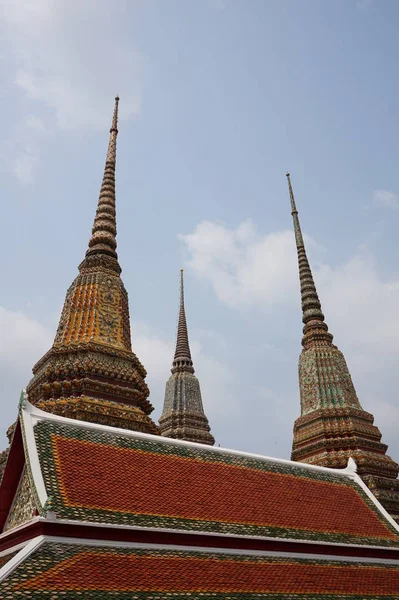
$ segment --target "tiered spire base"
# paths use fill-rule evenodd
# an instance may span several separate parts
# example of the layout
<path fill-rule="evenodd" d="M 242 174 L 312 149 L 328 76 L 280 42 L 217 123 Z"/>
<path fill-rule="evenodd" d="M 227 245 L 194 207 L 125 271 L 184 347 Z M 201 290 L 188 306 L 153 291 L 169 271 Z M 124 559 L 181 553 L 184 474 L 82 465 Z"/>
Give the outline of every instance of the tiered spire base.
<path fill-rule="evenodd" d="M 148 399 L 149 391 L 145 381 L 146 371 L 131 348 L 128 296 L 120 276 L 120 268 L 117 258 L 99 253 L 86 256 L 79 268 L 80 272 L 68 290 L 53 347 L 33 368 L 34 376 L 27 388 L 29 401 L 44 410 L 63 416 L 159 435 L 159 429 L 148 415 L 154 410 Z"/>
<path fill-rule="evenodd" d="M 388 447 L 381 442 L 381 433 L 374 423 L 373 415 L 363 410 L 357 396 L 344 356 L 337 347 L 333 345 L 318 321 L 314 320 L 307 323 L 304 328 L 303 349 L 299 361 L 299 375 L 301 402 L 301 416 L 295 421 L 292 460 L 334 468 L 345 468 L 350 457 L 356 461 L 359 475 L 389 513 L 399 522 L 399 483 L 398 479 L 399 465 L 386 454 Z"/>
<path fill-rule="evenodd" d="M 172 374 L 166 384 L 164 405 L 162 415 L 159 421 L 160 429 L 163 436 L 211 445 L 215 442 L 214 438 L 210 432 L 210 427 L 207 419 L 204 413 L 199 382 L 195 375 L 186 371 L 179 371 Z"/>

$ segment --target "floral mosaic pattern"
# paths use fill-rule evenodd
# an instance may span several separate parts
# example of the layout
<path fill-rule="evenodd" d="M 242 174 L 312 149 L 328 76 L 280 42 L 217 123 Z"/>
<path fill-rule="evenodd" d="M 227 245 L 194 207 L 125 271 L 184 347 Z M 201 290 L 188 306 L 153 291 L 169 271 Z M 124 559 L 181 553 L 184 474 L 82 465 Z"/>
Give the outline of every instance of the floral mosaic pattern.
<path fill-rule="evenodd" d="M 26 522 L 31 520 L 34 516 L 36 509 L 34 498 L 32 494 L 28 473 L 26 468 L 24 468 L 17 491 L 4 528 L 4 532 L 16 527 Z"/>

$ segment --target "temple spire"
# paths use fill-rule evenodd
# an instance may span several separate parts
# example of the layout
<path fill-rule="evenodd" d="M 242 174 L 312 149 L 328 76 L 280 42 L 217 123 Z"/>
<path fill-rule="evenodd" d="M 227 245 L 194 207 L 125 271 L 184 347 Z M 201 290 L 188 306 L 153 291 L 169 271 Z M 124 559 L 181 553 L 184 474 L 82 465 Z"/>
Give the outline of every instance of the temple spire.
<path fill-rule="evenodd" d="M 204 411 L 199 381 L 195 375 L 190 351 L 184 303 L 184 292 L 183 269 L 180 270 L 180 302 L 177 332 L 176 348 L 170 376 L 166 384 L 163 411 L 159 421 L 161 435 L 168 437 L 212 445 L 214 444 L 214 438 L 210 431 L 209 423 Z"/>
<path fill-rule="evenodd" d="M 344 469 L 350 457 L 356 461 L 358 474 L 393 517 L 399 521 L 399 483 L 398 479 L 399 465 L 386 454 L 387 447 L 381 440 L 381 433 L 374 423 L 373 415 L 363 410 L 356 393 L 344 355 L 332 342 L 333 337 L 328 331 L 324 318 L 307 257 L 289 174 L 287 175 L 299 265 L 303 319 L 304 323 L 302 345 L 298 368 L 301 404 L 301 416 L 295 421 L 292 460 L 318 465 Z"/>
<path fill-rule="evenodd" d="M 180 302 L 178 324 L 177 332 L 176 347 L 172 369 L 172 373 L 176 370 L 185 370 L 194 373 L 193 362 L 192 362 L 188 336 L 187 324 L 186 319 L 184 301 L 184 289 L 183 268 L 180 271 Z"/>
<path fill-rule="evenodd" d="M 118 109 L 119 99 L 118 95 L 115 99 L 114 111 L 110 131 L 110 136 L 103 178 L 95 217 L 91 236 L 86 254 L 87 257 L 97 254 L 105 254 L 117 259 L 116 246 L 116 235 L 117 231 L 116 226 L 116 206 L 115 183 L 116 153 L 116 146 L 118 131 L 117 125 L 118 121 Z"/>
<path fill-rule="evenodd" d="M 296 244 L 298 259 L 301 294 L 302 310 L 302 320 L 304 324 L 303 332 L 304 336 L 302 342 L 304 347 L 313 340 L 316 335 L 319 341 L 324 340 L 324 342 L 331 343 L 333 338 L 332 334 L 328 332 L 328 326 L 324 321 L 324 317 L 307 256 L 297 210 L 289 172 L 287 175 L 291 206 L 291 212 L 293 219 Z"/>
<path fill-rule="evenodd" d="M 84 259 L 79 266 L 79 273 L 68 289 L 53 346 L 33 368 L 34 376 L 27 388 L 29 401 L 40 408 L 63 416 L 155 434 L 160 432 L 149 416 L 153 408 L 148 398 L 149 390 L 145 381 L 146 370 L 132 351 L 128 295 L 120 276 L 121 271 L 116 252 L 116 223 L 115 190 L 116 146 L 118 130 L 118 110 L 119 98 L 116 96 L 103 178 L 89 246 Z"/>

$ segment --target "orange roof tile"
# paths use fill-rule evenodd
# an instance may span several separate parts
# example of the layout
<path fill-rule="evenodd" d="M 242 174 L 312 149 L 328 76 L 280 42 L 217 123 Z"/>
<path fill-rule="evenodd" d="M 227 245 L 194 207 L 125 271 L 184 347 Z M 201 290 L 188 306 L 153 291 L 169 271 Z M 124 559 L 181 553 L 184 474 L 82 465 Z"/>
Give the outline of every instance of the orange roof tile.
<path fill-rule="evenodd" d="M 181 550 L 157 550 L 151 549 L 96 547 L 51 543 L 45 543 L 12 572 L 0 586 L 1 597 L 7 600 L 27 593 L 31 599 L 41 598 L 40 594 L 51 594 L 51 598 L 63 598 L 66 593 L 68 598 L 77 598 L 86 593 L 99 593 L 89 598 L 133 597 L 125 594 L 140 594 L 139 598 L 146 598 L 155 593 L 163 598 L 170 594 L 178 597 L 182 594 L 218 595 L 223 594 L 245 594 L 245 599 L 259 593 L 266 597 L 281 598 L 314 598 L 315 593 L 319 599 L 335 597 L 344 598 L 397 598 L 399 586 L 399 566 L 379 564 L 300 559 L 219 553 L 189 552 Z"/>
<path fill-rule="evenodd" d="M 143 438 L 52 422 L 39 422 L 34 429 L 47 492 L 52 501 L 52 508 L 60 518 L 199 531 L 298 539 L 320 540 L 380 545 L 399 545 L 399 534 L 383 516 L 357 483 L 347 477 L 329 472 L 311 470 L 300 465 L 260 460 L 187 444 L 172 444 L 158 438 Z"/>

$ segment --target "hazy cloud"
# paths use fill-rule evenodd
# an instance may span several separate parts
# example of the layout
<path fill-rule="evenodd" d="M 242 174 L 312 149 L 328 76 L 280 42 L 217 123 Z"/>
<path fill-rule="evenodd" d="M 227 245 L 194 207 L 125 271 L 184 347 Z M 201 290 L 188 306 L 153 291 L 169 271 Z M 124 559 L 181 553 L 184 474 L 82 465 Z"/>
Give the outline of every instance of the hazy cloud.
<path fill-rule="evenodd" d="M 223 224 L 202 221 L 191 234 L 179 236 L 189 253 L 188 265 L 197 275 L 206 279 L 211 283 L 219 300 L 235 308 L 253 304 L 268 306 L 285 300 L 297 288 L 296 257 L 294 238 L 290 230 L 259 236 L 251 220 L 246 220 L 235 229 L 228 229 Z"/>
<path fill-rule="evenodd" d="M 387 190 L 375 190 L 373 194 L 373 198 L 376 203 L 384 206 L 388 208 L 396 209 L 399 205 L 398 200 L 398 196 L 394 192 Z"/>
<path fill-rule="evenodd" d="M 118 42 L 120 36 L 112 36 L 113 26 L 123 14 L 126 3 L 122 0 L 111 7 L 106 0 L 88 0 L 82 3 L 78 0 L 28 0 L 22 3 L 11 0 L 4 0 L 0 17 L 0 33 L 3 45 L 8 49 L 9 61 L 14 67 L 14 79 L 8 81 L 9 89 L 14 85 L 22 91 L 28 103 L 30 114 L 20 120 L 17 141 L 32 144 L 33 133 L 42 134 L 50 127 L 44 121 L 53 123 L 50 128 L 69 129 L 99 129 L 108 128 L 114 95 L 119 94 L 124 98 L 121 104 L 121 119 L 129 118 L 140 113 L 142 59 L 138 53 Z M 31 152 L 15 152 L 15 164 L 11 161 L 12 172 L 25 183 L 32 178 L 34 166 L 39 157 L 39 139 L 36 139 L 36 159 L 32 160 Z M 26 140 L 23 136 L 22 124 L 25 128 Z"/>
<path fill-rule="evenodd" d="M 399 304 L 399 279 L 385 281 L 378 273 L 373 255 L 364 246 L 342 264 L 332 266 L 325 262 L 325 252 L 315 241 L 308 244 L 311 251 L 314 277 L 327 321 L 338 345 L 345 354 L 363 406 L 375 414 L 377 422 L 393 437 L 399 418 L 399 397 L 396 392 L 399 383 L 395 358 L 399 355 L 399 321 L 397 317 L 397 308 Z M 217 223 L 203 222 L 190 234 L 180 236 L 189 255 L 187 264 L 197 275 L 210 283 L 220 301 L 236 309 L 248 307 L 269 309 L 275 315 L 295 310 L 299 302 L 298 271 L 293 233 L 285 231 L 259 235 L 250 221 L 245 221 L 234 230 Z M 267 394 L 277 394 L 279 386 L 271 384 Z M 383 392 L 383 403 L 379 399 Z"/>
<path fill-rule="evenodd" d="M 26 314 L 10 310 L 0 307 L 0 327 L 2 342 L 0 349 L 0 376 L 2 384 L 0 403 L 2 418 L 1 426 L 4 431 L 15 417 L 20 390 L 27 385 L 32 375 L 32 367 L 52 345 L 54 333 Z M 215 435 L 221 434 L 226 413 L 233 414 L 237 407 L 230 388 L 234 383 L 234 375 L 230 370 L 218 357 L 208 353 L 201 342 L 194 338 L 190 345 L 195 363 L 196 372 L 199 376 L 205 409 Z M 170 370 L 174 354 L 175 340 L 163 339 L 153 332 L 146 323 L 134 322 L 132 346 L 147 370 L 147 380 L 151 393 L 150 399 L 155 409 L 153 417 L 157 421 L 162 410 L 166 382 L 170 375 Z M 206 336 L 211 340 L 217 338 L 220 346 L 223 342 L 219 334 L 208 332 Z M 0 442 L 0 451 L 4 444 Z"/>
<path fill-rule="evenodd" d="M 38 155 L 36 147 L 27 144 L 24 151 L 13 159 L 12 164 L 12 170 L 16 178 L 23 184 L 29 184 L 33 182 L 34 167 L 38 160 Z"/>

